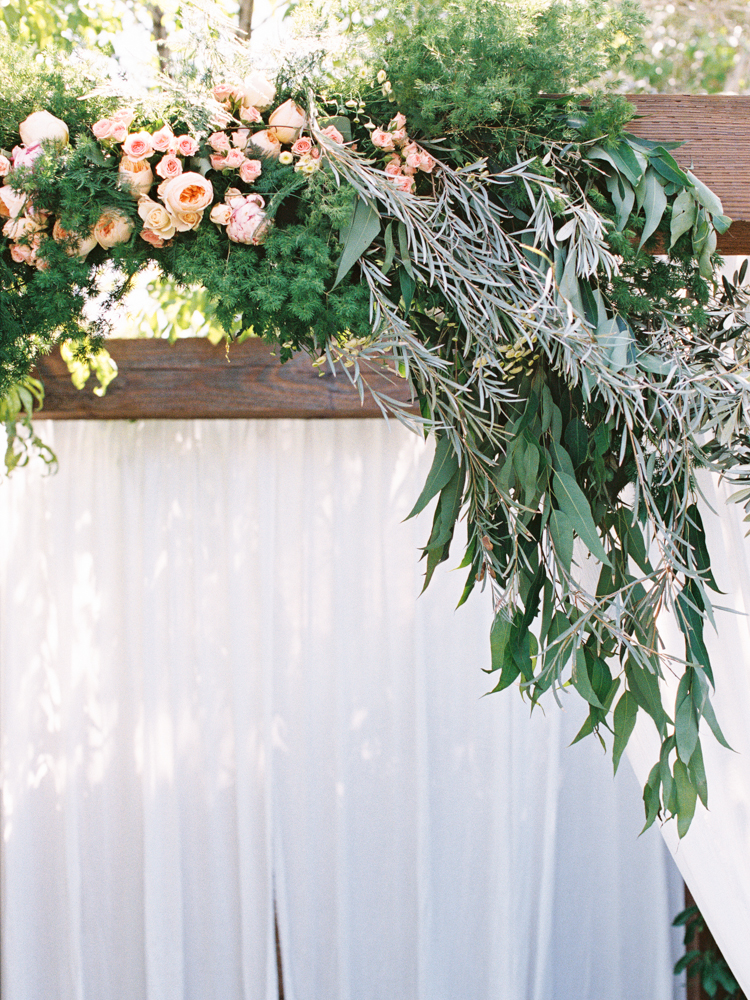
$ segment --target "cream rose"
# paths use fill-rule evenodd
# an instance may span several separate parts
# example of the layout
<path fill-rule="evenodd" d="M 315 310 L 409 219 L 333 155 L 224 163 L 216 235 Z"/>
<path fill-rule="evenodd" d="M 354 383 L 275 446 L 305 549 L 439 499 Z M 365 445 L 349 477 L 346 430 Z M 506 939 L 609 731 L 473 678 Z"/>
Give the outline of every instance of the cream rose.
<path fill-rule="evenodd" d="M 10 186 L 5 185 L 0 187 L 0 216 L 13 219 L 19 216 L 23 210 L 27 200 L 27 195 L 22 192 L 18 192 Z"/>
<path fill-rule="evenodd" d="M 46 111 L 39 111 L 31 114 L 18 126 L 23 145 L 32 146 L 43 141 L 52 141 L 67 144 L 69 140 L 69 133 L 67 125 L 63 121 Z"/>
<path fill-rule="evenodd" d="M 228 204 L 218 203 L 212 207 L 209 218 L 210 220 L 218 225 L 227 225 L 232 213 L 232 209 Z"/>
<path fill-rule="evenodd" d="M 176 219 L 177 230 L 181 231 L 180 222 L 184 223 L 187 228 L 195 228 L 201 220 L 203 211 L 210 205 L 213 199 L 213 188 L 210 182 L 200 174 L 195 172 L 186 172 L 178 177 L 164 182 L 159 189 L 160 195 L 167 209 Z"/>
<path fill-rule="evenodd" d="M 4 155 L 0 154 L 0 177 L 6 177 L 10 171 L 11 167 L 11 163 L 9 159 Z"/>
<path fill-rule="evenodd" d="M 254 133 L 250 137 L 246 148 L 248 152 L 253 149 L 262 156 L 278 159 L 281 149 L 281 144 L 275 133 L 267 130 Z"/>
<path fill-rule="evenodd" d="M 252 107 L 262 110 L 270 106 L 274 99 L 276 91 L 274 86 L 263 73 L 255 71 L 246 78 L 242 87 L 242 104 L 246 107 Z"/>
<path fill-rule="evenodd" d="M 269 129 L 274 132 L 279 142 L 283 144 L 290 144 L 295 142 L 298 138 L 302 129 L 306 123 L 305 113 L 293 101 L 288 100 L 273 111 L 268 120 Z"/>
<path fill-rule="evenodd" d="M 97 239 L 91 234 L 85 237 L 81 237 L 64 229 L 58 220 L 55 221 L 52 232 L 52 236 L 55 241 L 64 244 L 65 252 L 72 256 L 86 257 L 91 250 L 97 245 Z"/>
<path fill-rule="evenodd" d="M 130 220 L 115 209 L 105 209 L 93 229 L 93 235 L 97 242 L 102 248 L 108 249 L 118 244 L 127 242 L 132 235 L 133 225 Z"/>
<path fill-rule="evenodd" d="M 119 167 L 119 182 L 121 187 L 127 188 L 134 197 L 147 194 L 154 182 L 154 175 L 150 165 L 145 159 L 133 160 L 127 157 L 122 157 Z"/>
<path fill-rule="evenodd" d="M 144 223 L 144 227 L 164 239 L 170 239 L 176 232 L 175 220 L 163 205 L 147 197 L 141 197 L 138 204 L 138 214 Z"/>

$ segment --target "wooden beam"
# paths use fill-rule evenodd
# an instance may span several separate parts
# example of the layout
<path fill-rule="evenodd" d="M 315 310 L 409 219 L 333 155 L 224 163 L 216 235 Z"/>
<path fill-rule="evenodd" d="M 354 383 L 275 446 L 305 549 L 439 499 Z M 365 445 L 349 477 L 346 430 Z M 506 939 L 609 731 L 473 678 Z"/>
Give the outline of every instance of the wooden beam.
<path fill-rule="evenodd" d="M 325 418 L 380 418 L 380 410 L 367 393 L 363 405 L 345 373 L 333 377 L 327 367 L 313 368 L 310 357 L 301 354 L 282 366 L 267 343 L 254 339 L 226 347 L 212 345 L 206 338 L 183 338 L 173 344 L 161 339 L 108 339 L 107 346 L 120 371 L 102 399 L 92 393 L 98 382 L 92 375 L 83 390 L 76 390 L 58 350 L 40 360 L 35 374 L 45 383 L 45 402 L 38 419 Z M 402 380 L 371 368 L 367 381 L 376 389 L 404 401 L 409 398 Z"/>
<path fill-rule="evenodd" d="M 750 255 L 750 96 L 699 95 L 644 95 L 628 95 L 628 99 L 635 107 L 639 117 L 628 125 L 628 130 L 640 137 L 657 140 L 683 141 L 684 145 L 671 152 L 682 168 L 689 168 L 721 198 L 725 214 L 734 220 L 727 233 L 718 237 L 718 250 L 725 255 Z"/>

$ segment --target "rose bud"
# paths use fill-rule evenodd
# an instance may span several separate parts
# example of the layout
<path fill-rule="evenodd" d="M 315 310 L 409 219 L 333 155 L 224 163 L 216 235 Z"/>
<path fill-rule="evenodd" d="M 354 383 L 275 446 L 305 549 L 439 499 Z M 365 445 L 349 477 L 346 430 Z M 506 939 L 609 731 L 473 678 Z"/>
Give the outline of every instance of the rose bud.
<path fill-rule="evenodd" d="M 293 101 L 289 100 L 278 107 L 269 117 L 268 121 L 269 127 L 276 135 L 279 142 L 285 144 L 294 143 L 306 123 L 304 112 Z"/>
<path fill-rule="evenodd" d="M 19 126 L 19 131 L 23 143 L 29 147 L 46 140 L 52 140 L 60 143 L 67 144 L 69 140 L 69 133 L 67 125 L 63 121 L 46 111 L 40 111 L 30 114 Z"/>
<path fill-rule="evenodd" d="M 134 197 L 147 194 L 154 182 L 154 176 L 151 166 L 145 159 L 133 160 L 127 157 L 122 157 L 119 167 L 119 182 L 121 187 L 128 189 Z"/>
<path fill-rule="evenodd" d="M 268 130 L 253 133 L 249 138 L 248 144 L 246 150 L 250 155 L 254 151 L 260 155 L 277 159 L 281 151 L 281 144 L 274 131 Z"/>

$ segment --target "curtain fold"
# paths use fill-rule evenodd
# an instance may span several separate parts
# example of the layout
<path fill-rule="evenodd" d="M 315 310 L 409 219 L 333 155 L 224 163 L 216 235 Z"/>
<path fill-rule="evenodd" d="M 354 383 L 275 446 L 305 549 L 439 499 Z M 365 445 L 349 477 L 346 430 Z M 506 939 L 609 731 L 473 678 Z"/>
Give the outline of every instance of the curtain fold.
<path fill-rule="evenodd" d="M 278 910 L 286 1000 L 441 1000 L 619 1000 L 626 997 L 674 998 L 672 916 L 681 906 L 679 880 L 656 832 L 637 839 L 642 817 L 638 786 L 624 767 L 613 783 L 610 764 L 592 742 L 567 747 L 581 722 L 574 705 L 529 713 L 515 691 L 487 698 L 489 597 L 478 594 L 454 613 L 464 576 L 443 566 L 422 598 L 418 548 L 429 534 L 429 515 L 404 523 L 431 462 L 425 442 L 381 421 L 158 421 L 133 423 L 49 423 L 40 430 L 61 457 L 57 477 L 22 469 L 0 487 L 0 641 L 3 799 L 2 982 L 4 1000 L 270 1000 L 277 996 L 274 907 Z"/>

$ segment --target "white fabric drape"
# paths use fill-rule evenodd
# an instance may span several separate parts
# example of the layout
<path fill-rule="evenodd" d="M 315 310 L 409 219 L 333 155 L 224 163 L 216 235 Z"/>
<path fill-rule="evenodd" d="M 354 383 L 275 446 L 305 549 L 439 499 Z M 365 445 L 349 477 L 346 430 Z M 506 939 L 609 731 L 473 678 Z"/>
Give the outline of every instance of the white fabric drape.
<path fill-rule="evenodd" d="M 486 699 L 490 610 L 486 594 L 453 613 L 465 573 L 440 572 L 423 598 L 416 548 L 428 535 L 428 516 L 402 524 L 430 464 L 426 446 L 402 429 L 379 421 L 51 423 L 41 429 L 61 457 L 57 477 L 22 469 L 0 487 L 0 636 L 3 803 L 3 1000 L 270 1000 L 277 995 L 273 905 L 278 911 L 286 1000 L 626 1000 L 673 1000 L 671 917 L 681 908 L 680 883 L 657 834 L 636 838 L 642 819 L 637 783 L 624 766 L 613 783 L 610 764 L 592 741 L 566 748 L 581 721 L 573 707 L 529 715 L 515 690 Z"/>
<path fill-rule="evenodd" d="M 703 633 L 711 659 L 716 686 L 712 701 L 720 726 L 734 753 L 720 747 L 705 723 L 701 723 L 701 738 L 708 788 L 708 811 L 699 803 L 688 835 L 680 842 L 673 822 L 664 825 L 663 835 L 699 907 L 745 995 L 750 996 L 750 831 L 750 582 L 750 541 L 744 536 L 748 526 L 742 520 L 744 510 L 727 500 L 733 490 L 707 474 L 701 474 L 700 485 L 706 501 L 701 509 L 714 576 L 723 595 L 711 595 L 715 603 L 735 612 L 715 610 L 717 632 L 707 624 Z M 648 719 L 639 719 L 628 752 L 639 779 L 644 782 L 659 753 L 658 739 Z M 672 619 L 659 625 L 666 648 L 677 656 L 684 657 L 684 640 Z M 667 681 L 664 703 L 672 712 L 677 686 Z"/>

